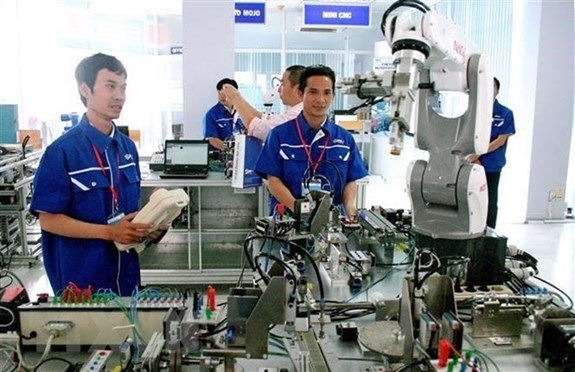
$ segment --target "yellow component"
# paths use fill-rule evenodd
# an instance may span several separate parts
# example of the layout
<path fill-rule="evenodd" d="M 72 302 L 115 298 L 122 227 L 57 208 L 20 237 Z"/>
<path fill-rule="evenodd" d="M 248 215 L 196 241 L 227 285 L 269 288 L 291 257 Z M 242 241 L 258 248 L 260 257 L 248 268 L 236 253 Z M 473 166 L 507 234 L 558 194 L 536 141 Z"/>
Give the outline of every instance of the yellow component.
<path fill-rule="evenodd" d="M 113 372 L 122 372 L 122 369 L 120 365 L 117 366 L 116 365 L 112 371 Z"/>
<path fill-rule="evenodd" d="M 395 245 L 397 246 L 396 247 L 400 250 L 404 252 L 407 252 L 408 251 L 408 247 L 406 243 L 399 243 Z"/>

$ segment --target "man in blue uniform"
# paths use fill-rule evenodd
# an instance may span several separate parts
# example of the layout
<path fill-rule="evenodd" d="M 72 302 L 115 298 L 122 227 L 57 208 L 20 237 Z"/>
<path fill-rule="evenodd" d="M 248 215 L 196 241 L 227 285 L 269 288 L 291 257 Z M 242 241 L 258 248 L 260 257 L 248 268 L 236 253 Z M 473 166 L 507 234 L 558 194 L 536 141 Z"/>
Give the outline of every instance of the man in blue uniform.
<path fill-rule="evenodd" d="M 512 110 L 499 103 L 496 98 L 499 92 L 500 87 L 500 83 L 498 79 L 494 77 L 494 92 L 493 115 L 491 129 L 490 142 L 487 153 L 480 156 L 475 155 L 471 155 L 469 159 L 472 162 L 477 162 L 485 168 L 488 190 L 488 203 L 487 226 L 495 229 L 497 219 L 498 207 L 498 187 L 502 168 L 506 163 L 506 159 L 505 155 L 507 146 L 507 140 L 511 135 L 515 134 L 514 118 Z"/>
<path fill-rule="evenodd" d="M 272 195 L 270 209 L 273 214 L 276 204 L 282 203 L 293 212 L 295 200 L 303 197 L 307 189 L 320 188 L 333 193 L 333 204 L 343 206 L 348 217 L 353 218 L 357 215 L 356 202 L 357 186 L 355 181 L 366 176 L 367 172 L 353 137 L 349 132 L 328 119 L 327 113 L 334 97 L 335 83 L 335 74 L 331 68 L 319 65 L 307 67 L 302 73 L 298 87 L 303 97 L 303 110 L 296 118 L 272 129 L 256 165 L 256 172 L 268 180 L 269 191 Z"/>
<path fill-rule="evenodd" d="M 234 134 L 243 132 L 243 124 L 232 104 L 228 101 L 222 89 L 225 84 L 229 84 L 237 89 L 238 85 L 236 81 L 228 78 L 224 78 L 218 82 L 216 86 L 218 93 L 218 103 L 208 110 L 204 118 L 204 138 L 208 140 L 211 146 L 218 150 L 222 150 L 225 148 L 224 141 L 232 137 Z"/>
<path fill-rule="evenodd" d="M 138 255 L 134 250 L 119 252 L 114 243 L 133 243 L 143 241 L 151 224 L 131 223 L 138 209 L 140 197 L 140 177 L 138 152 L 133 141 L 119 131 L 112 121 L 118 118 L 124 105 L 127 73 L 121 62 L 114 57 L 99 53 L 82 60 L 76 69 L 75 74 L 81 99 L 88 110 L 79 123 L 47 147 L 34 180 L 34 190 L 30 210 L 38 216 L 42 230 L 42 246 L 44 263 L 54 294 L 60 292 L 71 283 L 80 288 L 109 289 L 121 295 L 130 295 L 135 287 L 140 284 L 140 271 Z M 160 236 L 160 231 L 149 234 L 148 238 L 154 239 Z"/>

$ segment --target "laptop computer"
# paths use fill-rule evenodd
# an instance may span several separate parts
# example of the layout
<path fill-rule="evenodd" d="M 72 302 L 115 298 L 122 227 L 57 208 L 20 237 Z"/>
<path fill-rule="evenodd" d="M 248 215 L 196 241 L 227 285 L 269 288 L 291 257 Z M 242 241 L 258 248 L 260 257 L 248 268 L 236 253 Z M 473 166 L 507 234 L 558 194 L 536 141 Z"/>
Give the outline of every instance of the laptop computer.
<path fill-rule="evenodd" d="M 208 161 L 208 154 L 209 144 L 207 140 L 166 140 L 164 148 L 164 169 L 160 176 L 162 178 L 207 178 L 209 170 Z"/>

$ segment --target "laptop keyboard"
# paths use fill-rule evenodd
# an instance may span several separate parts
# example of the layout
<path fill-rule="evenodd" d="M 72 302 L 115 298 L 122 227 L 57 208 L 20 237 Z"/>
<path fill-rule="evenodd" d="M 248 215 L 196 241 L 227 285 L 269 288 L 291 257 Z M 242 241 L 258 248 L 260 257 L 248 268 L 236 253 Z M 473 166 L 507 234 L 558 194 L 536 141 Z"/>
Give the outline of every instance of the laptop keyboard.
<path fill-rule="evenodd" d="M 198 173 L 164 173 L 160 174 L 160 178 L 174 178 L 193 179 L 202 179 L 207 178 L 208 174 L 204 173 L 196 172 Z"/>

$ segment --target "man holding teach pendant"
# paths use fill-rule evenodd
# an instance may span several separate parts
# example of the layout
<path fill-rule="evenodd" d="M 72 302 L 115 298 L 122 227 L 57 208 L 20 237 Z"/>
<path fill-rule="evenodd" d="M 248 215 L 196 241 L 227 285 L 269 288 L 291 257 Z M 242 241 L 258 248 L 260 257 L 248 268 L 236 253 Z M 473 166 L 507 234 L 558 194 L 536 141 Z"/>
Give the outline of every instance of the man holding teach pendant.
<path fill-rule="evenodd" d="M 80 97 L 87 109 L 79 123 L 47 147 L 34 180 L 34 191 L 30 209 L 39 219 L 42 231 L 42 246 L 44 265 L 55 295 L 72 283 L 79 288 L 108 289 L 120 295 L 130 295 L 135 288 L 140 285 L 140 270 L 138 254 L 133 250 L 119 252 L 114 242 L 127 244 L 160 238 L 166 230 L 157 230 L 148 234 L 151 224 L 131 222 L 137 213 L 140 199 L 140 183 L 139 156 L 134 142 L 119 131 L 113 121 L 119 117 L 125 103 L 127 71 L 121 62 L 112 56 L 99 53 L 81 60 L 75 72 Z"/>

